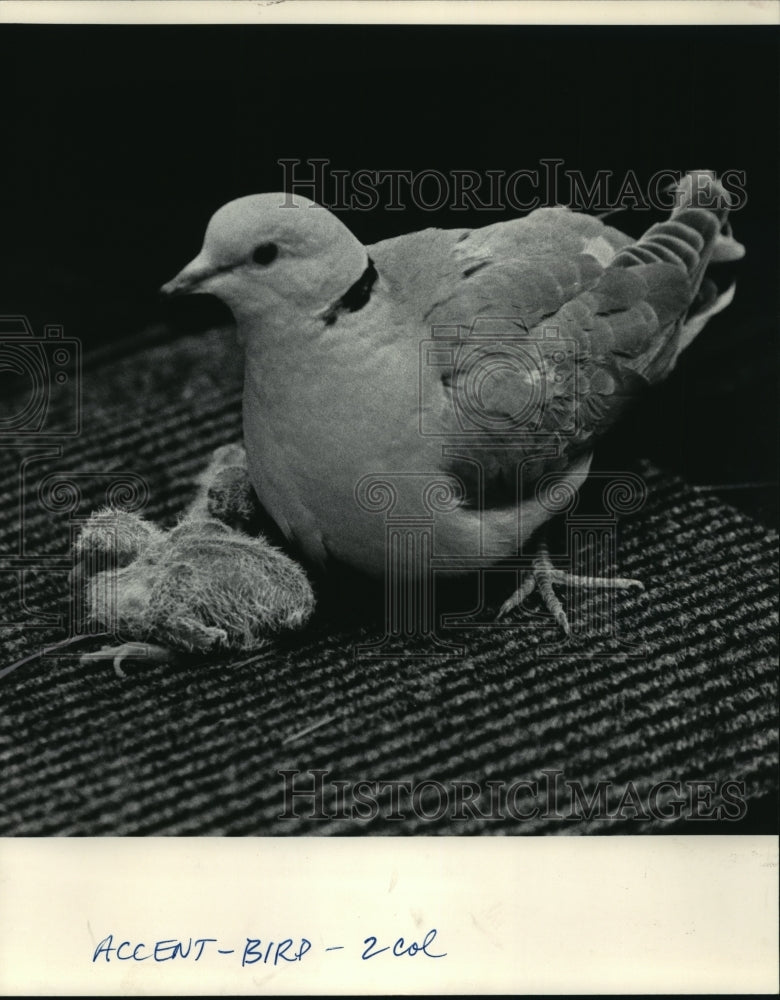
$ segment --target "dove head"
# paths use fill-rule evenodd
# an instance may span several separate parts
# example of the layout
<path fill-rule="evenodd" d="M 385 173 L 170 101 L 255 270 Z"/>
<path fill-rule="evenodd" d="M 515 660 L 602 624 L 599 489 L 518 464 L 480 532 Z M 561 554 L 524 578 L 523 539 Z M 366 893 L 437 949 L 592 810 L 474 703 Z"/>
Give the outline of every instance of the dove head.
<path fill-rule="evenodd" d="M 263 321 L 277 315 L 283 324 L 285 313 L 311 317 L 324 312 L 358 280 L 368 265 L 368 254 L 360 241 L 328 210 L 301 196 L 278 193 L 253 195 L 231 201 L 219 209 L 209 221 L 200 254 L 160 290 L 168 294 L 208 293 L 216 296 L 231 309 L 239 327 L 250 333 Z"/>

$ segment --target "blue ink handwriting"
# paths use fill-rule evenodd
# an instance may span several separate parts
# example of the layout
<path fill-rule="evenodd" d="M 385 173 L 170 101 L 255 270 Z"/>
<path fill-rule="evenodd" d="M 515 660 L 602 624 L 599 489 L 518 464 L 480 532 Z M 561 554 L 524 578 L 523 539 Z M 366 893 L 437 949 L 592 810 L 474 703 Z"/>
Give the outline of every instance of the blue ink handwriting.
<path fill-rule="evenodd" d="M 157 963 L 181 959 L 199 962 L 206 955 L 228 956 L 241 953 L 241 967 L 259 964 L 278 966 L 287 963 L 300 963 L 314 948 L 312 941 L 303 936 L 276 941 L 257 938 L 247 938 L 241 947 L 209 947 L 219 945 L 217 937 L 180 938 L 163 939 L 148 944 L 142 941 L 120 940 L 116 945 L 114 934 L 110 932 L 96 947 L 92 956 L 93 965 L 102 958 L 107 964 L 113 960 L 141 962 L 151 960 Z M 364 961 L 388 952 L 395 958 L 422 956 L 433 959 L 444 958 L 447 952 L 433 953 L 432 946 L 438 932 L 436 928 L 431 928 L 420 943 L 414 940 L 408 942 L 401 936 L 391 945 L 378 946 L 379 939 L 372 934 L 363 940 L 363 950 L 358 952 Z M 347 946 L 341 944 L 324 947 L 324 952 L 349 951 Z"/>
<path fill-rule="evenodd" d="M 428 951 L 428 947 L 433 943 L 437 933 L 437 928 L 432 928 L 426 935 L 421 945 L 413 941 L 407 945 L 403 937 L 399 938 L 392 946 L 392 954 L 396 957 L 408 956 L 413 957 L 419 953 L 423 953 L 426 957 L 436 959 L 445 957 L 447 953 L 435 954 Z M 371 959 L 384 952 L 391 950 L 391 945 L 377 948 L 377 937 L 369 936 L 362 943 L 367 946 L 361 956 L 363 960 Z"/>

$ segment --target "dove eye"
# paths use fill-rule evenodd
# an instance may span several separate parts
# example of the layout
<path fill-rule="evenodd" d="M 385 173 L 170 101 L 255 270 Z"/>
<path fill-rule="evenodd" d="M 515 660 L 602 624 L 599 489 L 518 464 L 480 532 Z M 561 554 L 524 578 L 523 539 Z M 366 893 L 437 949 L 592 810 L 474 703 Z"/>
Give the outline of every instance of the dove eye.
<path fill-rule="evenodd" d="M 252 259 L 254 263 L 266 266 L 273 262 L 279 254 L 278 246 L 272 242 L 259 244 L 253 252 Z"/>

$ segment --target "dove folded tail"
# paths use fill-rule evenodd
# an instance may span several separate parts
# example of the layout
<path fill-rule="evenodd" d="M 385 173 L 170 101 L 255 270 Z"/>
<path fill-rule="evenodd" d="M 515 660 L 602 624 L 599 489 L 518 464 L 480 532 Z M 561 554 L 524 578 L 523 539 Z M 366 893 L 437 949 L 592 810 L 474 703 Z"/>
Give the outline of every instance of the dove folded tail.
<path fill-rule="evenodd" d="M 706 170 L 687 174 L 678 185 L 676 196 L 677 204 L 668 220 L 652 226 L 638 242 L 619 251 L 610 264 L 611 268 L 639 268 L 650 289 L 648 300 L 656 311 L 661 327 L 668 330 L 670 336 L 653 345 L 644 359 L 644 375 L 650 383 L 660 381 L 672 370 L 680 354 L 700 332 L 711 317 L 726 307 L 733 298 L 734 284 L 720 294 L 714 282 L 706 276 L 707 266 L 713 262 L 737 260 L 743 256 L 744 248 L 732 237 L 728 217 L 731 199 L 714 175 Z M 665 263 L 676 270 L 678 280 L 670 280 L 672 273 L 669 268 L 657 267 Z M 678 279 L 684 276 L 687 280 L 684 285 Z"/>

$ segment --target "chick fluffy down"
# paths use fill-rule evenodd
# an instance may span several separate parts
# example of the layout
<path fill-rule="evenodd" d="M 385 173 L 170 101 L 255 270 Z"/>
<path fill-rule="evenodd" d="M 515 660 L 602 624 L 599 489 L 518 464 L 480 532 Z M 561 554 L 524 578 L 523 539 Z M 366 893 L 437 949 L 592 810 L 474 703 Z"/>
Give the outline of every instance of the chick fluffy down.
<path fill-rule="evenodd" d="M 270 545 L 264 538 L 242 535 L 213 518 L 186 522 L 165 533 L 132 514 L 105 510 L 94 515 L 93 533 L 89 524 L 81 540 L 82 560 L 90 549 L 106 551 L 107 539 L 102 537 L 96 545 L 95 533 L 139 541 L 136 559 L 126 563 L 129 553 L 121 552 L 118 568 L 99 571 L 88 577 L 86 592 L 87 617 L 93 624 L 141 639 L 194 653 L 218 649 L 249 650 L 260 648 L 272 634 L 304 624 L 314 609 L 314 597 L 304 571 L 283 553 Z"/>

